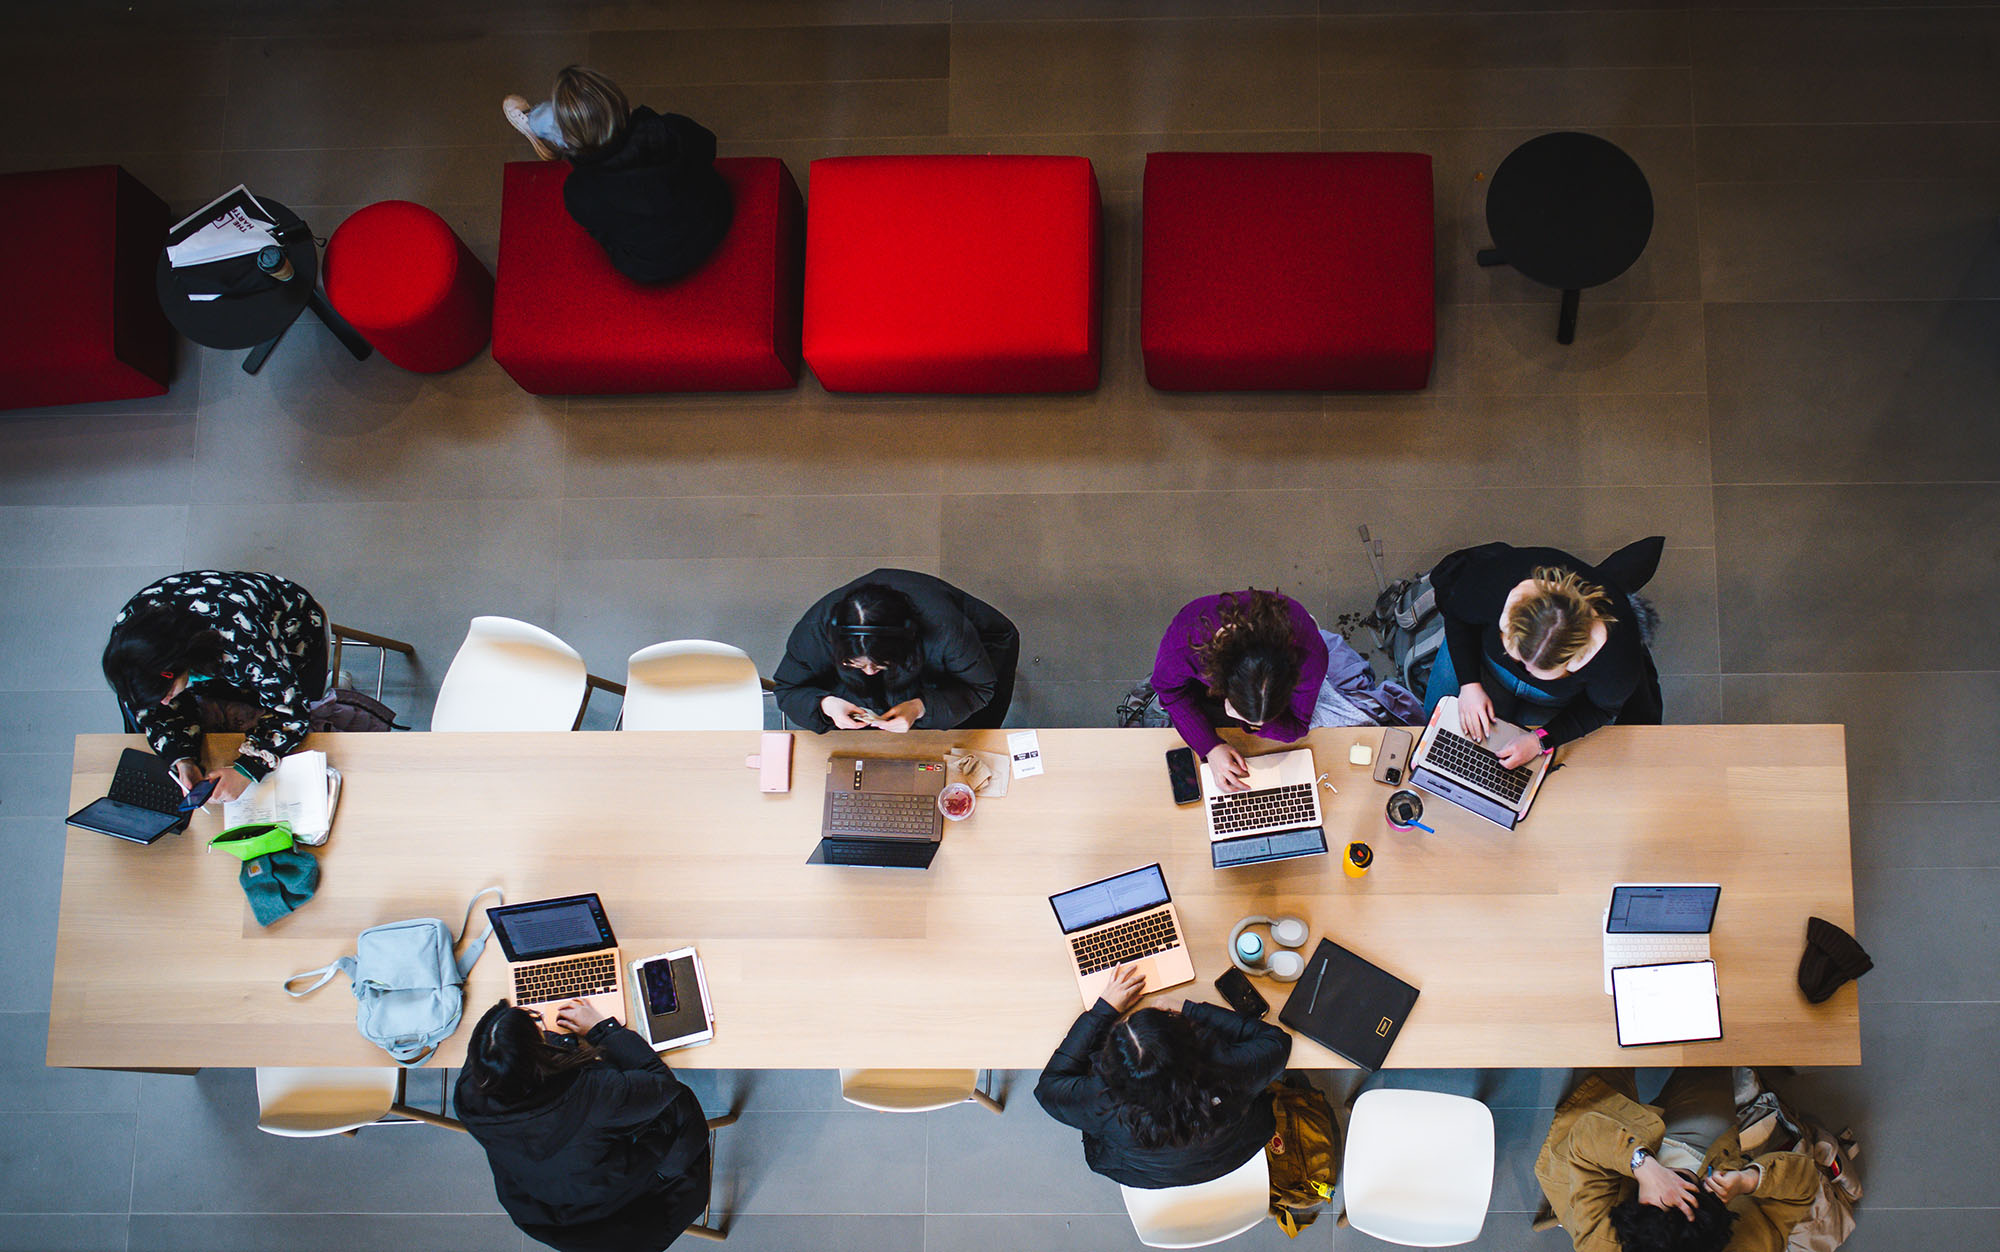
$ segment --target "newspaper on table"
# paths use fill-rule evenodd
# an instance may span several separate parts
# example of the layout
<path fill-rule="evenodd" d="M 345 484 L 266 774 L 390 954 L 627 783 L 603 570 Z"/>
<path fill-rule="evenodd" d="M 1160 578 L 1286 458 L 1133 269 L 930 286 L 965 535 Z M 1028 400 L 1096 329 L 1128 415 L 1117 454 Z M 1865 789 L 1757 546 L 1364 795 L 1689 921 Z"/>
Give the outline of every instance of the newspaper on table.
<path fill-rule="evenodd" d="M 201 223 L 200 227 L 166 249 L 171 267 L 179 268 L 253 254 L 277 242 L 272 233 L 276 227 L 273 217 L 245 186 L 240 185 L 175 225 L 169 237 L 178 236 L 192 224 Z"/>
<path fill-rule="evenodd" d="M 341 778 L 339 770 L 329 765 L 324 751 L 309 750 L 292 753 L 281 760 L 278 768 L 223 807 L 224 828 L 253 823 L 286 823 L 299 843 L 315 846 L 325 842 L 337 807 Z"/>

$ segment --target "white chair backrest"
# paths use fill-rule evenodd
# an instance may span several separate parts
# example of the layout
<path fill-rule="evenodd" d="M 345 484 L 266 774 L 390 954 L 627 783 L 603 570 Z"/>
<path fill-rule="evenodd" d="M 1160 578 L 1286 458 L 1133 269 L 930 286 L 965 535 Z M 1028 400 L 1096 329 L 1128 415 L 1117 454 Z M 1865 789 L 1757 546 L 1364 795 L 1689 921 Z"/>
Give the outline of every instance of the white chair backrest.
<path fill-rule="evenodd" d="M 315 1137 L 338 1134 L 373 1123 L 389 1113 L 397 1095 L 399 1074 L 395 1068 L 258 1068 L 254 1071 L 259 1105 L 259 1129 L 284 1137 Z"/>
<path fill-rule="evenodd" d="M 756 666 L 745 652 L 729 645 L 705 640 L 678 640 L 655 644 L 636 652 L 629 658 L 621 726 L 626 730 L 761 730 L 765 726 L 762 685 Z"/>
<path fill-rule="evenodd" d="M 968 1101 L 978 1083 L 978 1070 L 919 1070 L 841 1069 L 840 1078 L 843 1099 L 858 1106 L 884 1112 L 925 1112 L 950 1107 Z"/>
<path fill-rule="evenodd" d="M 1341 1182 L 1348 1221 L 1356 1229 L 1385 1241 L 1416 1247 L 1456 1246 L 1477 1238 L 1485 1221 L 1494 1178 L 1495 1138 L 1493 1114 L 1480 1100 L 1420 1090 L 1376 1089 L 1363 1092 L 1354 1104 L 1347 1134 Z"/>
<path fill-rule="evenodd" d="M 468 633 L 445 675 L 432 715 L 433 731 L 566 731 L 572 729 L 587 693 L 587 671 L 581 655 L 554 634 L 528 623 L 493 615 L 472 618 Z"/>
<path fill-rule="evenodd" d="M 1124 1202 L 1138 1238 L 1149 1247 L 1181 1249 L 1207 1246 L 1240 1235 L 1267 1218 L 1270 1201 L 1270 1185 L 1266 1153 L 1260 1148 L 1248 1161 L 1230 1173 L 1206 1183 L 1161 1189 L 1141 1189 L 1120 1185 Z"/>

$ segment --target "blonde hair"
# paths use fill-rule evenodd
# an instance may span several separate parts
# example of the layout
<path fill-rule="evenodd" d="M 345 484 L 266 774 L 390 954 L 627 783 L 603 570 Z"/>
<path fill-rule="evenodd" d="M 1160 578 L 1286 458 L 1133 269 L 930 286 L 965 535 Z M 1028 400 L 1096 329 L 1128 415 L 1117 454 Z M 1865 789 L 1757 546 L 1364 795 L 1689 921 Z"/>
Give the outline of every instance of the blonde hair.
<path fill-rule="evenodd" d="M 597 71 L 571 64 L 558 73 L 552 94 L 554 118 L 570 155 L 589 158 L 615 147 L 623 137 L 631 111 L 624 93 L 609 77 Z"/>
<path fill-rule="evenodd" d="M 1585 581 L 1574 571 L 1552 567 L 1538 567 L 1529 575 L 1534 587 L 1514 602 L 1501 626 L 1504 644 L 1525 664 L 1544 671 L 1562 668 L 1589 647 L 1596 625 L 1610 626 L 1617 620 L 1610 612 L 1611 600 L 1602 588 Z"/>

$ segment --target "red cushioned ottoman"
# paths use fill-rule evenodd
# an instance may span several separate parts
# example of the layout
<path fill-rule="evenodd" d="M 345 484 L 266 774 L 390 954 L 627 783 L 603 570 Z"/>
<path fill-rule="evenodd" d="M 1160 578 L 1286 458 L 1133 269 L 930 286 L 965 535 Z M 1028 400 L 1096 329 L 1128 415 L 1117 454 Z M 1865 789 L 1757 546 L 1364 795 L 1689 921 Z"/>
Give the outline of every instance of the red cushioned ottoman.
<path fill-rule="evenodd" d="M 519 162 L 506 165 L 493 325 L 493 357 L 525 390 L 537 394 L 592 394 L 783 389 L 796 385 L 799 360 L 799 276 L 802 205 L 799 189 L 781 160 L 768 158 L 719 159 L 714 166 L 734 192 L 733 224 L 718 250 L 702 268 L 670 284 L 639 284 L 614 271 L 599 245 L 568 216 L 561 193 L 570 168 L 566 162 Z"/>
<path fill-rule="evenodd" d="M 367 206 L 344 221 L 327 243 L 323 268 L 325 291 L 331 304 L 383 356 L 406 370 L 431 373 L 457 368 L 476 356 L 487 344 L 492 328 L 493 282 L 489 272 L 438 213 L 410 201 L 394 200 Z"/>
<path fill-rule="evenodd" d="M 1412 390 L 1427 386 L 1434 349 L 1434 212 L 1430 156 L 1410 153 L 1290 153 L 1252 154 L 1158 152 L 1149 154 L 1144 178 L 1141 337 L 1148 382 L 1169 390 Z"/>
<path fill-rule="evenodd" d="M 1101 205 L 1094 170 L 1081 156 L 842 156 L 812 162 L 803 341 L 804 357 L 829 392 L 998 393 L 1082 391 L 1096 387 L 1100 371 Z"/>
<path fill-rule="evenodd" d="M 166 204 L 118 165 L 0 175 L 0 409 L 119 400 L 164 394 L 171 374 L 174 336 L 155 295 L 154 270 L 170 224 Z"/>

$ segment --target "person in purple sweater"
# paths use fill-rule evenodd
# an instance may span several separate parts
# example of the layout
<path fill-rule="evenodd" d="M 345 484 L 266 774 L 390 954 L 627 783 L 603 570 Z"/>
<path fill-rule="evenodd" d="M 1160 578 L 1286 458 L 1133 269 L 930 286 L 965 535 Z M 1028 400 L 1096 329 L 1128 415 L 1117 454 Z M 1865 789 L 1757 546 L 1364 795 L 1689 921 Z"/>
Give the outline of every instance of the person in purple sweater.
<path fill-rule="evenodd" d="M 1239 751 L 1219 740 L 1217 723 L 1241 725 L 1262 738 L 1293 743 L 1308 733 L 1318 692 L 1328 669 L 1328 651 L 1314 619 L 1299 603 L 1276 592 L 1250 589 L 1197 598 L 1177 612 L 1160 644 L 1151 681 L 1177 731 L 1194 751 L 1207 759 L 1219 785 L 1226 790 L 1247 790 L 1247 766 Z"/>

